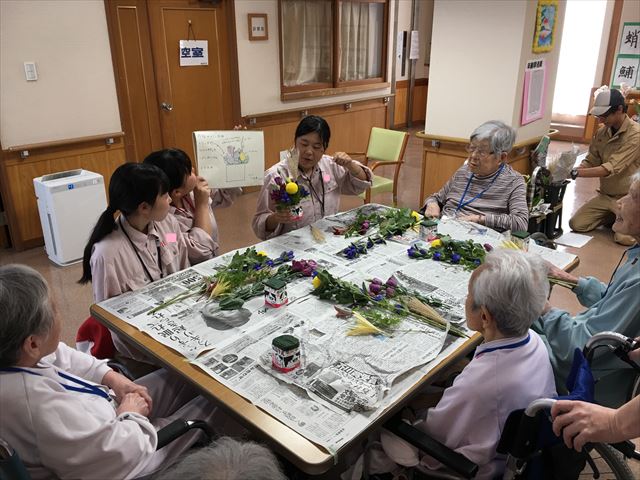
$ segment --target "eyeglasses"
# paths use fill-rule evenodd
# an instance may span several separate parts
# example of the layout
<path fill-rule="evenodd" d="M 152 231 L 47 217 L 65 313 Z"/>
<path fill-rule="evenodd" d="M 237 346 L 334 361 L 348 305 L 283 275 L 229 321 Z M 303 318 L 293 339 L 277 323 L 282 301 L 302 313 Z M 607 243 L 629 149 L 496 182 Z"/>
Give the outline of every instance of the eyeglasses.
<path fill-rule="evenodd" d="M 480 149 L 481 148 L 470 144 L 466 146 L 466 150 L 469 154 L 473 155 L 475 153 L 477 157 L 481 158 L 482 159 L 486 158 L 494 153 L 493 151 L 489 151 Z"/>

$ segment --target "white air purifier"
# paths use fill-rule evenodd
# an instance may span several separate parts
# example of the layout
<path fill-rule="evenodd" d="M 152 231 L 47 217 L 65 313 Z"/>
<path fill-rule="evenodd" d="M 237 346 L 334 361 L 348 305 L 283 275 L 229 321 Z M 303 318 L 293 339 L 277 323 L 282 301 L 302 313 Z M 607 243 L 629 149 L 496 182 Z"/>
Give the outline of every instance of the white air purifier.
<path fill-rule="evenodd" d="M 82 260 L 84 248 L 91 232 L 100 215 L 106 208 L 107 203 L 103 176 L 83 169 L 78 169 L 41 176 L 33 179 L 37 202 L 45 243 L 45 250 L 51 261 L 59 265 L 64 266 L 76 263 Z"/>

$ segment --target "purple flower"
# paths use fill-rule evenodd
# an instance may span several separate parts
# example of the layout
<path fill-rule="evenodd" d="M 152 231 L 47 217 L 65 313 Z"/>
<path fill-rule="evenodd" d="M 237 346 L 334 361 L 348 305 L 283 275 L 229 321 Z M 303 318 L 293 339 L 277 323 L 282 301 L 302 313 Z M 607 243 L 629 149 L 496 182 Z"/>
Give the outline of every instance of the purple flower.
<path fill-rule="evenodd" d="M 492 245 L 491 245 L 487 243 L 486 243 L 483 245 L 486 251 L 489 252 L 493 250 L 493 249 Z"/>
<path fill-rule="evenodd" d="M 369 291 L 374 294 L 378 294 L 379 293 L 381 289 L 381 285 L 379 284 L 371 282 L 369 286 Z"/>
<path fill-rule="evenodd" d="M 382 285 L 382 281 L 378 278 L 373 278 L 371 281 L 372 284 Z"/>
<path fill-rule="evenodd" d="M 452 253 L 451 261 L 452 263 L 457 264 L 460 262 L 461 258 L 461 257 L 459 254 L 455 253 L 453 255 Z"/>
<path fill-rule="evenodd" d="M 275 177 L 275 179 L 274 180 L 277 185 L 279 185 L 279 186 L 284 184 L 284 183 L 281 177 Z"/>
<path fill-rule="evenodd" d="M 386 296 L 389 297 L 393 297 L 395 294 L 395 288 L 390 286 L 386 289 Z"/>
<path fill-rule="evenodd" d="M 394 287 L 394 289 L 397 285 L 397 281 L 394 276 L 392 276 L 386 281 L 386 285 L 390 287 Z"/>
<path fill-rule="evenodd" d="M 433 255 L 433 260 L 437 261 L 441 260 L 442 254 L 439 252 L 435 252 Z"/>

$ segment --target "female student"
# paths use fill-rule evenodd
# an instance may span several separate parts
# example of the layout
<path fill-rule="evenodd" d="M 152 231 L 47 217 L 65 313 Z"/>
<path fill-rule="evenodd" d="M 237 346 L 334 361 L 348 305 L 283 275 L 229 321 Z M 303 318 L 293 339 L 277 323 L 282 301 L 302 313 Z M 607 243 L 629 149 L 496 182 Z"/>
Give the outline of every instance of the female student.
<path fill-rule="evenodd" d="M 264 240 L 309 225 L 326 216 L 339 212 L 340 198 L 341 194 L 358 195 L 371 186 L 372 173 L 369 168 L 352 159 L 345 152 L 338 152 L 331 156 L 325 154 L 330 138 L 330 127 L 322 117 L 311 115 L 301 120 L 295 132 L 294 145 L 299 155 L 298 172 L 290 172 L 286 160 L 280 162 L 267 170 L 252 225 L 255 235 Z M 297 177 L 297 182 L 310 192 L 310 195 L 302 200 L 303 215 L 302 219 L 296 219 L 288 212 L 279 212 L 270 196 L 270 190 L 277 177 L 283 178 L 291 176 Z"/>
<path fill-rule="evenodd" d="M 195 175 L 191 160 L 185 152 L 179 149 L 164 149 L 150 154 L 144 159 L 144 163 L 156 166 L 162 170 L 167 176 L 169 181 L 169 194 L 171 201 L 170 213 L 175 216 L 185 232 L 190 235 L 194 225 L 198 222 L 202 225 L 206 225 L 207 217 L 210 222 L 210 229 L 209 233 L 215 243 L 214 252 L 217 256 L 219 237 L 218 227 L 213 209 L 230 206 L 242 192 L 242 188 L 211 189 L 209 197 L 198 195 L 200 190 L 207 186 L 206 179 Z"/>
<path fill-rule="evenodd" d="M 160 169 L 152 165 L 133 163 L 127 163 L 117 168 L 113 174 L 109 186 L 109 205 L 99 218 L 85 247 L 83 261 L 83 273 L 80 283 L 92 282 L 95 302 L 100 302 L 128 291 L 136 290 L 167 275 L 213 257 L 215 244 L 209 233 L 200 226 L 200 220 L 196 219 L 189 235 L 183 233 L 179 223 L 173 215 L 169 215 L 170 203 L 168 178 Z M 149 361 L 112 333 L 115 347 L 125 360 Z M 209 196 L 206 186 L 196 191 L 196 196 Z"/>

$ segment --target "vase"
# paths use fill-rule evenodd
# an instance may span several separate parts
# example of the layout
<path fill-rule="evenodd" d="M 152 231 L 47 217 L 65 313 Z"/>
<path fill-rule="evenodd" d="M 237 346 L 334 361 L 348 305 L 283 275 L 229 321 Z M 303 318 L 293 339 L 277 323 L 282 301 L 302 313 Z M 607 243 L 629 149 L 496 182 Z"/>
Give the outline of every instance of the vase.
<path fill-rule="evenodd" d="M 302 218 L 303 216 L 303 211 L 302 206 L 298 204 L 299 205 L 293 205 L 289 207 L 289 211 L 291 216 L 294 220 L 298 220 Z"/>

